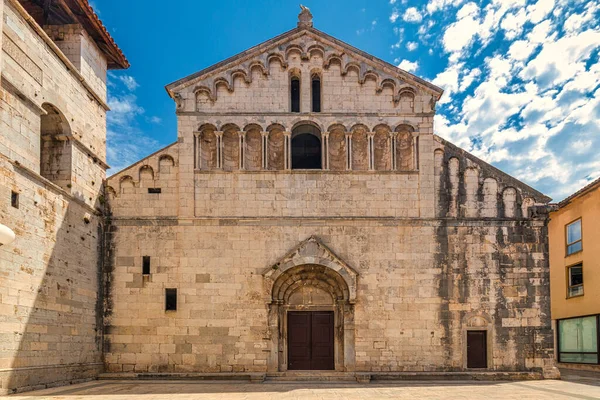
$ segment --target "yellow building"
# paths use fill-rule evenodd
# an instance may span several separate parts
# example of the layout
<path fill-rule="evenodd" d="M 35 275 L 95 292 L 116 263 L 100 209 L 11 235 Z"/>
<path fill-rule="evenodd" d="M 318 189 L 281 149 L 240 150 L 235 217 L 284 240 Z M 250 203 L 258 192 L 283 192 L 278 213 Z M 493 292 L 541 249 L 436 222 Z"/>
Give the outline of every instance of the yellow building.
<path fill-rule="evenodd" d="M 559 209 L 551 214 L 549 229 L 549 242 L 551 277 L 551 310 L 556 332 L 556 349 L 557 361 L 573 367 L 600 369 L 599 347 L 600 348 L 600 184 L 598 179 L 559 203 Z"/>

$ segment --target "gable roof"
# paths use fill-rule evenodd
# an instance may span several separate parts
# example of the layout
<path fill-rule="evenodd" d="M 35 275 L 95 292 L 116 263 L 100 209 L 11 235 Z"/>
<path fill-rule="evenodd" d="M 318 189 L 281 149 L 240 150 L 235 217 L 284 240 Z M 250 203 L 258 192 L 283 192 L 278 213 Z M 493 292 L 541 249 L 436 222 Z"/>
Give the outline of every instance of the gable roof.
<path fill-rule="evenodd" d="M 297 38 L 307 34 L 312 36 L 316 39 L 330 43 L 340 47 L 350 54 L 354 54 L 379 67 L 390 72 L 405 80 L 412 82 L 430 92 L 434 95 L 437 101 L 441 96 L 444 90 L 419 77 L 401 69 L 394 65 L 367 53 L 310 26 L 301 25 L 293 29 L 261 43 L 211 66 L 164 86 L 171 98 L 175 98 L 175 90 L 199 80 L 203 77 L 219 70 L 237 61 L 242 60 L 256 56 L 275 46 L 276 44 Z"/>
<path fill-rule="evenodd" d="M 600 187 L 600 178 L 598 178 L 582 188 L 572 194 L 558 203 L 559 208 L 562 208 L 569 204 L 570 202 L 579 197 L 591 191 Z"/>

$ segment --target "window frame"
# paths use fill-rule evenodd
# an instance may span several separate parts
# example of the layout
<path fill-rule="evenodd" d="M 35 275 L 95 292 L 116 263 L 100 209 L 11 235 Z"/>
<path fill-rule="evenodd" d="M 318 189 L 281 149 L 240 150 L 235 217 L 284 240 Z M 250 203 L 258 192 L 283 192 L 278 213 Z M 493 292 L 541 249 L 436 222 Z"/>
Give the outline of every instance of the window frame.
<path fill-rule="evenodd" d="M 150 275 L 151 273 L 151 256 L 142 256 L 142 275 Z M 147 265 L 147 270 L 146 268 Z"/>
<path fill-rule="evenodd" d="M 579 262 L 574 264 L 566 266 L 566 271 L 567 295 L 566 297 L 567 299 L 579 297 L 583 296 L 585 292 L 584 293 L 583 268 L 583 262 Z M 571 269 L 577 267 L 581 267 L 582 282 L 581 284 L 575 285 L 571 285 Z M 579 294 L 571 295 L 571 288 L 574 287 L 581 287 L 582 289 L 581 294 Z"/>
<path fill-rule="evenodd" d="M 558 319 L 556 322 L 556 355 L 558 363 L 572 364 L 595 365 L 600 365 L 600 314 L 591 314 L 589 315 L 585 315 L 573 317 Z M 596 328 L 597 352 L 561 352 L 560 343 L 560 325 L 561 321 L 586 318 L 587 317 L 596 317 Z M 561 353 L 568 354 L 597 354 L 598 356 L 597 363 L 585 363 L 569 361 L 565 361 L 561 360 Z"/>
<path fill-rule="evenodd" d="M 570 256 L 579 253 L 583 251 L 583 230 L 582 217 L 578 217 L 565 225 L 565 257 L 569 257 Z M 568 232 L 568 227 L 572 225 L 577 222 L 581 223 L 580 224 L 580 239 L 576 241 L 569 243 Z M 571 253 L 569 253 L 569 246 L 571 246 L 580 242 L 581 242 L 581 249 Z"/>
<path fill-rule="evenodd" d="M 289 88 L 290 102 L 290 112 L 293 113 L 300 113 L 301 111 L 301 80 L 300 76 L 293 74 L 295 75 L 291 75 L 289 80 L 290 84 Z M 297 111 L 294 110 L 294 99 L 293 84 L 294 80 L 298 82 L 298 92 Z"/>
<path fill-rule="evenodd" d="M 311 112 L 318 113 L 322 112 L 322 80 L 321 76 L 317 73 L 313 73 L 311 77 Z M 314 83 L 318 80 L 319 89 L 318 98 L 318 110 L 315 110 L 315 101 L 314 103 L 315 97 L 314 90 L 315 86 Z"/>
<path fill-rule="evenodd" d="M 11 190 L 11 206 L 14 208 L 18 209 L 19 207 L 19 192 L 13 190 L 12 192 Z"/>
<path fill-rule="evenodd" d="M 178 293 L 177 288 L 165 288 L 165 312 L 173 312 L 177 311 L 178 305 Z M 170 295 L 174 297 L 174 301 L 173 306 L 175 307 L 170 307 L 171 303 L 170 304 L 169 299 Z"/>

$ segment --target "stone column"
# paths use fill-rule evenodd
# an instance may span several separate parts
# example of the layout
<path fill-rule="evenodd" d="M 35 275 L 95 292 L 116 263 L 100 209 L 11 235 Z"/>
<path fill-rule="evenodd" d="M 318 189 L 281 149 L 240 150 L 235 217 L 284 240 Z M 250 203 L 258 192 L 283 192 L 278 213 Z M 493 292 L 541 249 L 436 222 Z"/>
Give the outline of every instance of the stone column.
<path fill-rule="evenodd" d="M 239 157 L 239 169 L 244 171 L 245 167 L 245 161 L 246 147 L 246 142 L 245 138 L 246 132 L 244 131 L 240 131 L 239 133 L 238 131 L 239 137 L 239 147 L 238 151 Z"/>
<path fill-rule="evenodd" d="M 391 136 L 391 170 L 396 171 L 397 169 L 397 154 L 396 150 L 397 146 L 397 135 L 394 131 L 390 134 Z"/>
<path fill-rule="evenodd" d="M 322 169 L 325 170 L 329 170 L 329 152 L 328 147 L 329 149 L 329 132 L 323 132 L 322 135 Z"/>
<path fill-rule="evenodd" d="M 4 0 L 0 1 L 0 77 L 2 74 L 2 55 L 3 53 L 2 48 L 3 27 L 4 15 L 3 11 L 4 5 Z"/>
<path fill-rule="evenodd" d="M 347 132 L 345 136 L 346 142 L 346 153 L 347 151 L 346 158 L 346 170 L 352 170 L 352 137 L 350 132 Z"/>
<path fill-rule="evenodd" d="M 216 150 L 216 156 L 217 160 L 216 165 L 216 169 L 222 169 L 223 167 L 222 163 L 223 155 L 223 132 L 221 131 L 215 131 L 216 139 L 217 139 Z"/>
<path fill-rule="evenodd" d="M 374 167 L 374 132 L 369 132 L 367 133 L 368 141 L 368 169 L 372 171 L 372 170 L 376 169 Z"/>
<path fill-rule="evenodd" d="M 264 130 L 261 134 L 262 143 L 261 146 L 261 158 L 262 162 L 261 167 L 264 170 L 268 170 L 268 138 L 269 132 L 265 131 Z"/>
<path fill-rule="evenodd" d="M 194 132 L 194 170 L 198 170 L 202 169 L 202 154 L 200 132 Z"/>
<path fill-rule="evenodd" d="M 284 169 L 287 170 L 291 170 L 292 161 L 291 158 L 292 153 L 291 152 L 291 132 L 284 132 Z"/>

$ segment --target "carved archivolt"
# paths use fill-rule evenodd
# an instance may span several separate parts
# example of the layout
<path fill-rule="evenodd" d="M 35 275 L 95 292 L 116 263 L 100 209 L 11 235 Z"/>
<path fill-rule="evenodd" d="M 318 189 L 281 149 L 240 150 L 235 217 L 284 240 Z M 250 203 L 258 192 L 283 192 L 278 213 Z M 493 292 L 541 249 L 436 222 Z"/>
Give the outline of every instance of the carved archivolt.
<path fill-rule="evenodd" d="M 241 77 L 247 85 L 252 83 L 252 70 L 257 68 L 263 76 L 269 76 L 271 62 L 278 62 L 283 71 L 289 67 L 288 61 L 291 54 L 299 54 L 302 61 L 309 61 L 315 54 L 323 59 L 322 69 L 327 70 L 334 64 L 339 65 L 341 75 L 346 76 L 351 69 L 358 73 L 358 82 L 362 85 L 368 80 L 376 81 L 376 93 L 381 93 L 386 86 L 394 91 L 393 104 L 398 104 L 403 96 L 408 94 L 414 97 L 418 92 L 418 88 L 397 76 L 375 69 L 365 62 L 360 62 L 340 50 L 330 47 L 326 47 L 314 40 L 306 42 L 297 39 L 285 46 L 279 46 L 275 51 L 263 53 L 256 58 L 243 62 L 231 70 L 215 74 L 197 82 L 192 91 L 197 95 L 204 94 L 213 102 L 217 100 L 217 87 L 222 85 L 230 92 L 234 92 L 234 78 Z"/>

